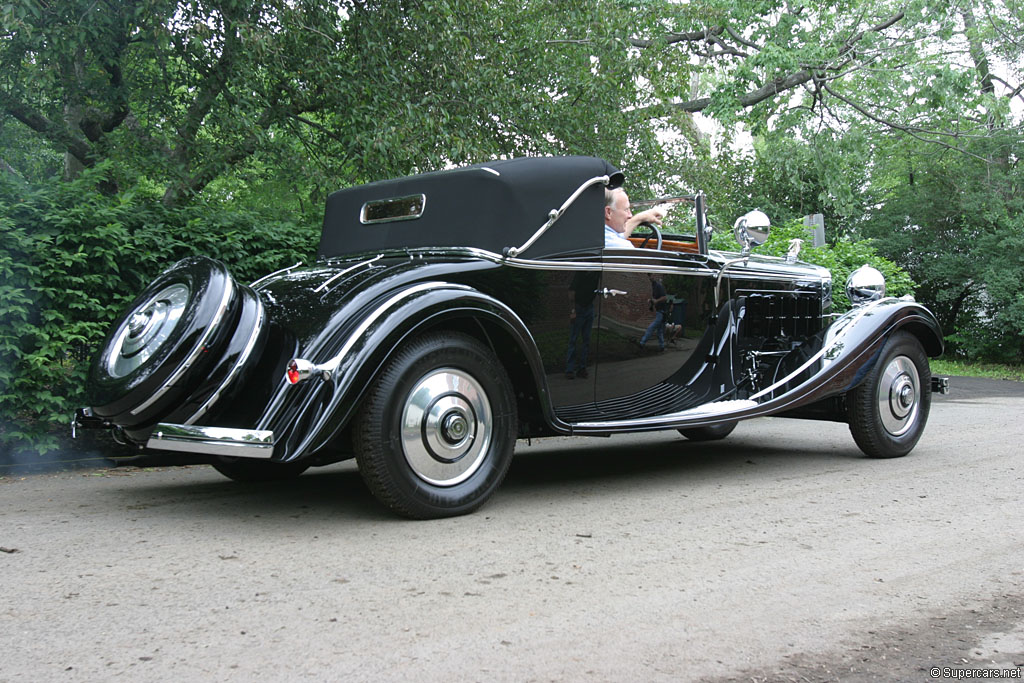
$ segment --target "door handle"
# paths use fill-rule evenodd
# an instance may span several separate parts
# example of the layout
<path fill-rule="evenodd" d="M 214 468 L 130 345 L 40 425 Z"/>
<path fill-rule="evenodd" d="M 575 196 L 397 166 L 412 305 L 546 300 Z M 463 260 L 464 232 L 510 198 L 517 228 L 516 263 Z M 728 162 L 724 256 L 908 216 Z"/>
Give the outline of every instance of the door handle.
<path fill-rule="evenodd" d="M 602 294 L 603 298 L 608 298 L 609 296 L 626 295 L 627 293 L 626 291 L 614 289 L 604 288 L 605 289 L 595 290 L 595 294 L 596 293 Z"/>

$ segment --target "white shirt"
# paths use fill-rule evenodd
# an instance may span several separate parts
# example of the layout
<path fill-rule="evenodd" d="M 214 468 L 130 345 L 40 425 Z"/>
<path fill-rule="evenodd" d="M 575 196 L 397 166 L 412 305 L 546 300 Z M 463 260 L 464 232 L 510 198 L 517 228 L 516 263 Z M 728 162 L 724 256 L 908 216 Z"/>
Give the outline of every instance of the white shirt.
<path fill-rule="evenodd" d="M 620 233 L 616 231 L 611 227 L 606 224 L 605 227 L 605 247 L 618 248 L 634 248 L 634 245 Z"/>

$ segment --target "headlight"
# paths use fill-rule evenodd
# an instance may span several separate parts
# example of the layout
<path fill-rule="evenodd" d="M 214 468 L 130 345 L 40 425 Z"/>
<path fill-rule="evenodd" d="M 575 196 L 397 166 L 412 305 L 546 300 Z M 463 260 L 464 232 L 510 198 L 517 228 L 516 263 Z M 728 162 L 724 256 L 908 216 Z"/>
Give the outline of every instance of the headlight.
<path fill-rule="evenodd" d="M 886 286 L 884 277 L 880 271 L 868 265 L 864 265 L 851 273 L 846 282 L 846 293 L 852 304 L 858 306 L 880 299 L 885 296 Z"/>

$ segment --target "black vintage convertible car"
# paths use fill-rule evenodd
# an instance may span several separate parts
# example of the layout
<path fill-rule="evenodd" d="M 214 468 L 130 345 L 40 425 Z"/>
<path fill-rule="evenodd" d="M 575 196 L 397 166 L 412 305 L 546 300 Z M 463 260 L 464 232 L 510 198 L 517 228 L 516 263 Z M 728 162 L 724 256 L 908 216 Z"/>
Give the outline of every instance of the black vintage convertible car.
<path fill-rule="evenodd" d="M 942 354 L 942 335 L 933 314 L 915 302 L 884 297 L 884 281 L 874 269 L 859 270 L 846 285 L 854 309 L 834 316 L 830 271 L 798 261 L 749 254 L 768 230 L 766 216 L 756 211 L 736 221 L 741 254 L 710 250 L 704 196 L 683 197 L 687 217 L 677 225 L 630 238 L 634 248 L 605 248 L 603 222 L 606 189 L 622 185 L 623 174 L 599 158 L 565 157 L 504 160 L 343 189 L 328 197 L 317 261 L 280 270 L 248 285 L 237 282 L 221 263 L 201 256 L 180 261 L 151 284 L 114 324 L 91 367 L 86 408 L 75 417 L 79 427 L 105 427 L 145 449 L 198 454 L 231 479 L 252 481 L 291 478 L 311 467 L 354 457 L 369 488 L 385 505 L 408 517 L 428 518 L 470 513 L 496 490 L 509 467 L 517 438 L 673 430 L 695 440 L 723 439 L 739 420 L 768 415 L 847 422 L 857 444 L 870 457 L 896 457 L 911 451 L 924 430 L 932 392 L 944 388 L 930 373 L 928 358 Z"/>

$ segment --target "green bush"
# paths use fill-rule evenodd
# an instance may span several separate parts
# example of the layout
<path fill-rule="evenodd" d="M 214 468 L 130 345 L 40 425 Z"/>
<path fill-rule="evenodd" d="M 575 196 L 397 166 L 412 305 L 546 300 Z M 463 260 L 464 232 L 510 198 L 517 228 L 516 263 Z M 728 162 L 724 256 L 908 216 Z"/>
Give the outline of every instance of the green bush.
<path fill-rule="evenodd" d="M 799 260 L 828 268 L 833 277 L 833 312 L 844 312 L 852 306 L 845 292 L 845 283 L 851 272 L 866 264 L 878 269 L 885 277 L 887 295 L 897 297 L 914 293 L 916 285 L 907 273 L 893 262 L 877 254 L 870 240 L 851 241 L 844 238 L 833 245 L 812 247 L 812 236 L 809 228 L 797 220 L 778 226 L 773 226 L 765 243 L 755 249 L 754 253 L 775 256 L 785 256 L 792 239 L 803 239 L 803 244 L 799 256 Z M 721 231 L 714 234 L 711 246 L 716 249 L 737 250 L 738 246 L 730 232 Z"/>
<path fill-rule="evenodd" d="M 320 234 L 316 226 L 301 225 L 219 205 L 198 203 L 182 208 L 166 208 L 156 198 L 130 192 L 108 197 L 96 191 L 96 175 L 104 172 L 101 167 L 68 184 L 60 182 L 30 191 L 0 179 L 0 450 L 26 442 L 42 453 L 57 445 L 56 429 L 65 429 L 75 408 L 81 405 L 89 361 L 115 318 L 138 293 L 164 269 L 188 255 L 203 254 L 224 261 L 238 280 L 246 283 L 278 268 L 311 258 Z"/>

